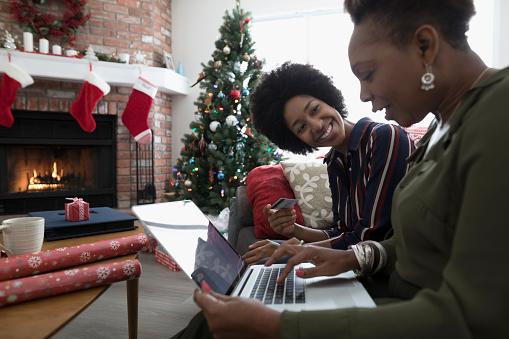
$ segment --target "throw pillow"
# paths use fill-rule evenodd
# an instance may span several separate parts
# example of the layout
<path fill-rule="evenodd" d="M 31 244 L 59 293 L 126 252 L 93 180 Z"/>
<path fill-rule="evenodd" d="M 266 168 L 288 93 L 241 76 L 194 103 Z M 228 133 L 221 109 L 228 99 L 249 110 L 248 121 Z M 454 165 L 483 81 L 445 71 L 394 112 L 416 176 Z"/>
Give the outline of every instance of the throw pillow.
<path fill-rule="evenodd" d="M 281 165 L 267 165 L 259 166 L 250 171 L 246 180 L 248 198 L 252 207 L 253 215 L 253 220 L 256 238 L 287 239 L 274 231 L 271 227 L 268 221 L 267 216 L 263 213 L 263 209 L 266 204 L 272 204 L 279 198 L 295 198 L 292 190 L 284 174 Z M 295 209 L 297 213 L 296 221 L 303 224 L 304 220 L 300 208 L 296 205 Z"/>
<path fill-rule="evenodd" d="M 304 220 L 304 225 L 309 227 L 322 229 L 330 227 L 333 222 L 332 203 L 332 199 L 330 190 L 326 165 L 319 161 L 312 161 L 298 162 L 286 161 L 281 163 L 286 177 L 300 206 Z"/>

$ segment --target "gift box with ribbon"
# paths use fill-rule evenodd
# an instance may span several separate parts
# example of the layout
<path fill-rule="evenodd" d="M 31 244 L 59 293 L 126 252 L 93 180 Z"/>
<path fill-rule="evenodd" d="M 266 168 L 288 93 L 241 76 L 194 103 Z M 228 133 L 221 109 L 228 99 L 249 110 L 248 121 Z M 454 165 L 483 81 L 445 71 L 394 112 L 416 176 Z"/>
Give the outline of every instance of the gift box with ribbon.
<path fill-rule="evenodd" d="M 83 221 L 89 219 L 89 203 L 86 202 L 81 198 L 74 197 L 76 198 L 65 198 L 68 200 L 72 200 L 72 202 L 65 204 L 65 219 L 69 221 Z"/>

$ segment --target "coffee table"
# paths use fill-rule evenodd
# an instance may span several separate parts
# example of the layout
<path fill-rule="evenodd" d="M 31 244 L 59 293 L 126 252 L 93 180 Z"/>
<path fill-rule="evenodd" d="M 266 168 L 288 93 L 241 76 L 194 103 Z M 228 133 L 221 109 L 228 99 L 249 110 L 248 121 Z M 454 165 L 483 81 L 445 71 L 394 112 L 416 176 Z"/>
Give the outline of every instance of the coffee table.
<path fill-rule="evenodd" d="M 52 336 L 90 305 L 103 293 L 108 289 L 109 285 L 88 289 L 31 301 L 15 305 L 0 308 L 0 338 L 20 339 L 29 338 L 47 338 Z M 52 249 L 60 247 L 77 245 L 85 243 L 143 233 L 142 227 L 135 222 L 136 229 L 129 231 L 110 233 L 48 242 L 44 242 L 43 249 Z M 127 290 L 128 323 L 129 339 L 137 339 L 138 315 L 138 279 L 126 280 Z M 103 262 L 113 262 L 137 258 L 137 253 L 107 260 Z"/>

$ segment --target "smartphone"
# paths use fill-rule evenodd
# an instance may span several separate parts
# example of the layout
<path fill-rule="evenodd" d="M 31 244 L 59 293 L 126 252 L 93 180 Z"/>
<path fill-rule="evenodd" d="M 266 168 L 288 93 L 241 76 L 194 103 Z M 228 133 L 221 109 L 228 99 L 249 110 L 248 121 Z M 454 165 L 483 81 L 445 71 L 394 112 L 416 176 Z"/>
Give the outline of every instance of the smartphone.
<path fill-rule="evenodd" d="M 272 210 L 273 209 L 279 209 L 290 208 L 294 206 L 294 205 L 298 203 L 298 199 L 280 198 L 275 202 L 271 205 Z"/>

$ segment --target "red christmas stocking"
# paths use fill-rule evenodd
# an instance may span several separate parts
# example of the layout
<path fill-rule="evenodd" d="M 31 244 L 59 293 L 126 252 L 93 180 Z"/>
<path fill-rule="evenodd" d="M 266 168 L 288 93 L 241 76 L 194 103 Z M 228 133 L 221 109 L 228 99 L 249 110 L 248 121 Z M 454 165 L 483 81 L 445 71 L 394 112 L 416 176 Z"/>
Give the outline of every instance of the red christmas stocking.
<path fill-rule="evenodd" d="M 141 144 L 146 144 L 151 142 L 152 138 L 152 133 L 149 128 L 148 117 L 154 98 L 157 92 L 158 88 L 142 77 L 139 77 L 133 88 L 125 109 L 122 115 L 122 121 L 137 142 Z"/>
<path fill-rule="evenodd" d="M 77 98 L 73 103 L 70 110 L 71 115 L 76 119 L 82 129 L 86 132 L 90 133 L 94 131 L 96 127 L 96 124 L 94 119 L 92 113 L 98 101 L 104 96 L 108 94 L 110 90 L 110 86 L 94 72 L 90 72 L 82 86 L 79 94 Z"/>
<path fill-rule="evenodd" d="M 14 122 L 14 119 L 11 111 L 11 107 L 16 98 L 16 94 L 18 89 L 26 87 L 34 83 L 32 78 L 29 74 L 13 63 L 9 62 L 3 70 L 5 72 L 0 83 L 0 126 L 11 127 Z"/>

